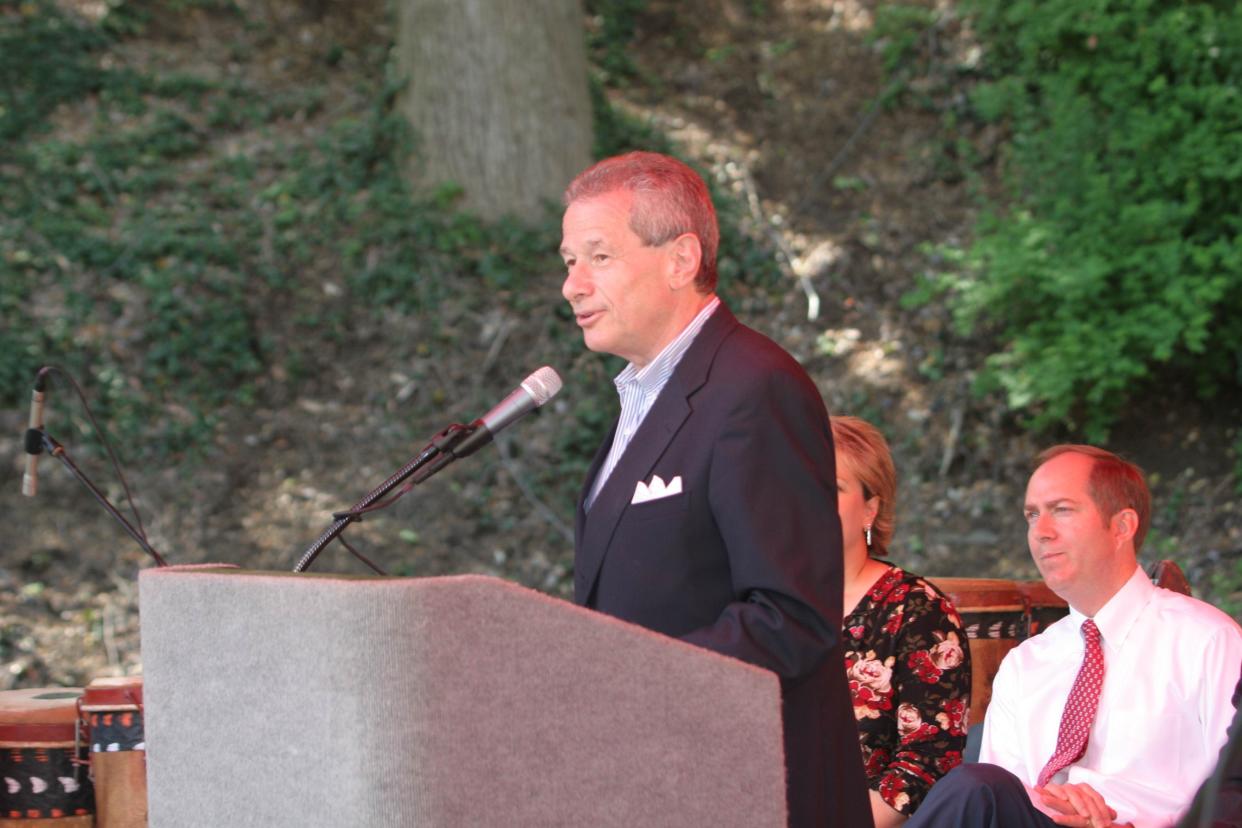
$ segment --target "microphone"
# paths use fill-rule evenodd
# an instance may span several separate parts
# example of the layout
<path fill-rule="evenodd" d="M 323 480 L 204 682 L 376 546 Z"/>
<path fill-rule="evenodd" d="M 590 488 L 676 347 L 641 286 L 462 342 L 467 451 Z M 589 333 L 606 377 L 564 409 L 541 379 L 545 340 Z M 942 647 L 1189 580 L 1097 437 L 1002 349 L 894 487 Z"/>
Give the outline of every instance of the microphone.
<path fill-rule="evenodd" d="M 492 441 L 496 434 L 536 408 L 543 405 L 560 391 L 563 384 L 561 378 L 553 368 L 544 366 L 531 374 L 512 392 L 482 417 L 472 423 L 474 430 L 458 444 L 450 449 L 451 454 L 458 458 L 468 456 Z"/>
<path fill-rule="evenodd" d="M 23 495 L 31 497 L 36 496 L 38 480 L 37 468 L 39 456 L 44 451 L 42 439 L 45 375 L 41 370 L 37 375 L 34 383 L 28 429 L 25 435 L 26 467 L 23 477 L 22 490 Z"/>
<path fill-rule="evenodd" d="M 481 418 L 472 423 L 469 432 L 465 432 L 466 427 L 455 424 L 440 432 L 421 453 L 347 511 L 333 514 L 334 522 L 303 554 L 292 571 L 304 572 L 327 544 L 339 536 L 350 523 L 367 513 L 387 506 L 415 485 L 422 483 L 458 458 L 470 455 L 491 441 L 494 435 L 534 409 L 543 405 L 562 388 L 562 380 L 553 368 L 545 366 L 528 376 L 519 387 Z M 400 492 L 387 499 L 382 499 L 403 481 L 407 481 Z M 374 568 L 371 564 L 351 549 L 352 553 Z"/>

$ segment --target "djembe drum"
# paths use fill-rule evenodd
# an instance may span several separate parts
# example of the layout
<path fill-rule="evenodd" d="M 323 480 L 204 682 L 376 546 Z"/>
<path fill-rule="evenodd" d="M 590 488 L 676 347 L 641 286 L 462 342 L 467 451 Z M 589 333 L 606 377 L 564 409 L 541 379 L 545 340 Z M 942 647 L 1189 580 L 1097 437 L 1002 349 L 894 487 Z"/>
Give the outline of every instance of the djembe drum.
<path fill-rule="evenodd" d="M 41 688 L 0 692 L 0 780 L 4 786 L 0 798 L 0 828 L 42 826 L 61 828 L 87 828 L 93 825 L 94 794 L 85 764 L 86 746 L 77 739 L 77 702 L 82 693 L 81 688 Z"/>
<path fill-rule="evenodd" d="M 140 828 L 147 824 L 146 756 L 143 720 L 142 677 L 97 678 L 87 686 L 80 702 L 82 720 L 89 734 L 91 775 L 94 787 L 96 820 L 98 828 Z"/>

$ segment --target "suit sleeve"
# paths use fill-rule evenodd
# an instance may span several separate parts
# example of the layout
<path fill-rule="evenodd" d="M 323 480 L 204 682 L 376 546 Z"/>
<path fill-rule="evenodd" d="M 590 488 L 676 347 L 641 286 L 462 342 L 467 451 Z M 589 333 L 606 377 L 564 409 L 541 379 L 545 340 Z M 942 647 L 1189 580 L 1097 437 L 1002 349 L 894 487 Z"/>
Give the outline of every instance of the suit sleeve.
<path fill-rule="evenodd" d="M 772 370 L 758 371 L 753 382 L 734 382 L 730 387 L 729 409 L 714 443 L 709 480 L 709 504 L 726 547 L 734 598 L 713 624 L 684 636 L 687 641 L 765 667 L 788 679 L 811 674 L 839 642 L 842 607 L 842 540 L 836 501 L 834 456 L 826 410 L 810 379 L 782 364 Z"/>

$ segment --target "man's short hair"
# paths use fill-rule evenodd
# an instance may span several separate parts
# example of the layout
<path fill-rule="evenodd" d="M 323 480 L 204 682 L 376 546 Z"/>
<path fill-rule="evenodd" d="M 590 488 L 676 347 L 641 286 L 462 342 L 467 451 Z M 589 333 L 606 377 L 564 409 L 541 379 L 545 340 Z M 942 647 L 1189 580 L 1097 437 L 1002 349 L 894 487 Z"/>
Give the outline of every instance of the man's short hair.
<path fill-rule="evenodd" d="M 1140 549 L 1150 526 L 1151 510 L 1151 494 L 1143 472 L 1138 466 L 1125 460 L 1113 453 L 1090 445 L 1074 444 L 1060 444 L 1045 450 L 1036 459 L 1036 469 L 1058 456 L 1069 453 L 1077 453 L 1091 458 L 1093 462 L 1088 481 L 1088 492 L 1097 508 L 1106 521 L 1121 510 L 1128 508 L 1133 509 L 1138 517 L 1138 525 L 1134 537 L 1134 547 L 1136 554 Z"/>
<path fill-rule="evenodd" d="M 635 195 L 629 222 L 630 229 L 648 246 L 663 245 L 685 233 L 691 233 L 699 239 L 702 250 L 700 266 L 695 278 L 696 289 L 703 294 L 714 292 L 717 281 L 717 255 L 719 233 L 715 209 L 705 182 L 694 170 L 679 160 L 659 153 L 636 151 L 599 161 L 578 175 L 563 193 L 566 207 L 577 201 L 601 196 L 621 189 Z"/>

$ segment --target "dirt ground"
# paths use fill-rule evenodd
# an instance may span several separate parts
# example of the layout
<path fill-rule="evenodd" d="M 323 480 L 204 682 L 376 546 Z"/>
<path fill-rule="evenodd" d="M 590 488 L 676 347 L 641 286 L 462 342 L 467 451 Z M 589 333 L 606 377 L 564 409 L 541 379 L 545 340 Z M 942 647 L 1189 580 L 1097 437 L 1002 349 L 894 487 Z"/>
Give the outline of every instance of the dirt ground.
<path fill-rule="evenodd" d="M 885 86 L 878 47 L 866 40 L 878 4 L 870 0 L 652 1 L 641 15 L 631 53 L 637 76 L 609 92 L 615 106 L 660 128 L 747 207 L 751 229 L 778 247 L 788 286 L 774 298 L 741 296 L 736 309 L 743 320 L 777 339 L 806 365 L 833 412 L 863 415 L 886 430 L 902 477 L 894 558 L 930 576 L 1034 578 L 1025 545 L 1020 506 L 1029 460 L 1052 437 L 1032 438 L 998 400 L 974 397 L 970 379 L 988 344 L 955 338 L 942 307 L 904 310 L 897 301 L 933 263 L 923 245 L 967 237 L 974 209 L 966 183 L 945 168 L 941 113 L 961 94 L 951 79 L 916 79 L 932 103 L 873 110 Z M 314 382 L 273 395 L 263 408 L 233 421 L 206 462 L 172 468 L 127 467 L 152 543 L 174 563 L 220 561 L 288 571 L 339 509 L 347 507 L 411 458 L 447 422 L 471 420 L 536 365 L 548 318 L 519 319 L 462 308 L 459 348 L 432 356 L 362 325 L 331 353 Z M 25 411 L 0 412 L 0 510 L 9 526 L 0 551 L 0 688 L 82 684 L 97 676 L 140 672 L 137 572 L 151 562 L 64 470 L 45 458 L 38 498 L 19 496 Z M 563 597 L 571 590 L 571 480 L 561 481 L 548 502 L 531 495 L 531 482 L 576 467 L 555 456 L 558 432 L 573 425 L 575 386 L 608 383 L 601 361 L 587 353 L 560 368 L 567 392 L 500 442 L 420 488 L 392 509 L 349 530 L 356 544 L 393 574 L 424 576 L 466 572 L 496 574 Z M 1199 594 L 1224 605 L 1241 597 L 1224 593 L 1218 579 L 1242 558 L 1242 521 L 1229 450 L 1242 420 L 1242 393 L 1203 403 L 1172 383 L 1160 393 L 1141 397 L 1109 443 L 1150 471 L 1157 504 L 1146 559 L 1177 559 Z M 346 58 L 332 70 L 304 56 L 305 44 L 332 40 L 349 46 L 386 41 L 392 32 L 380 2 L 255 3 L 240 3 L 255 26 L 223 22 L 153 30 L 129 46 L 131 59 L 208 72 L 236 38 L 252 40 L 243 70 L 256 85 L 322 84 L 350 95 L 363 68 Z M 969 61 L 967 36 L 951 23 L 926 34 L 924 49 Z M 315 571 L 365 571 L 342 549 L 332 546 L 316 562 Z M 119 507 L 125 500 L 113 474 L 96 457 L 87 470 Z M 53 433 L 74 408 L 67 394 L 50 400 L 48 427 Z M 983 126 L 961 127 L 986 156 L 998 137 Z M 425 388 L 470 391 L 433 406 Z M 560 300 L 554 275 L 546 286 L 548 313 Z M 473 370 L 491 355 L 486 376 Z"/>

